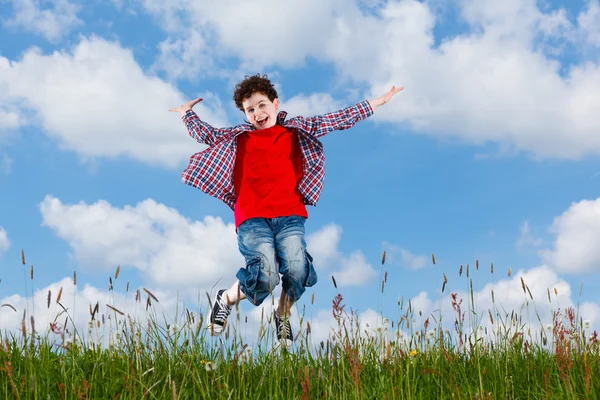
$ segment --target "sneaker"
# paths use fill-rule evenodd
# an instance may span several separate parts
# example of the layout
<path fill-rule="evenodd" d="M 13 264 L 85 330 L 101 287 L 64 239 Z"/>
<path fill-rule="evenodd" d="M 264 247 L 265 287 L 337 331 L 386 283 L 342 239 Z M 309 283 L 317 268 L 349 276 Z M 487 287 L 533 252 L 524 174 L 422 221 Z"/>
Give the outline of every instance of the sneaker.
<path fill-rule="evenodd" d="M 208 320 L 208 328 L 212 336 L 216 336 L 221 334 L 223 332 L 227 322 L 227 318 L 228 318 L 232 310 L 232 306 L 228 305 L 226 301 L 223 297 L 223 293 L 227 290 L 222 289 L 216 294 Z"/>
<path fill-rule="evenodd" d="M 277 338 L 280 344 L 286 348 L 292 347 L 293 342 L 293 338 L 291 326 L 289 319 L 289 315 L 287 318 L 281 318 L 278 314 L 276 310 L 274 313 L 274 317 L 276 328 Z"/>

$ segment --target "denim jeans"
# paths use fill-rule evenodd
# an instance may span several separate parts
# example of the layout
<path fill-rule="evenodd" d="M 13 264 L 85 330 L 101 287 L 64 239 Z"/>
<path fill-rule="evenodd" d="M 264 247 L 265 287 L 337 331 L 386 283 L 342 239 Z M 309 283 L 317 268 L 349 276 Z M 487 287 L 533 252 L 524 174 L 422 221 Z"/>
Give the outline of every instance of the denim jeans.
<path fill-rule="evenodd" d="M 239 250 L 246 260 L 246 268 L 240 268 L 236 276 L 239 281 L 240 289 L 252 304 L 258 306 L 267 298 L 279 283 L 281 274 L 282 289 L 292 301 L 297 301 L 305 293 L 305 288 L 313 286 L 317 281 L 317 275 L 313 266 L 313 259 L 307 251 L 304 237 L 305 231 L 304 226 L 305 218 L 297 216 L 270 218 L 253 218 L 245 221 L 237 228 Z"/>

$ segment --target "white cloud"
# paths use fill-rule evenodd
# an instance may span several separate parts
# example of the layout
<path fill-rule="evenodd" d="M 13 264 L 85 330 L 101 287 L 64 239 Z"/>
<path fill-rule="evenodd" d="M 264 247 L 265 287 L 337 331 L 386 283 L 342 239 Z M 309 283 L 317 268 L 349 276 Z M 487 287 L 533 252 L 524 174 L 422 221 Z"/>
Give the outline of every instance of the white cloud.
<path fill-rule="evenodd" d="M 19 27 L 31 32 L 42 35 L 49 41 L 55 42 L 68 33 L 74 28 L 84 23 L 76 16 L 81 7 L 67 0 L 52 0 L 48 1 L 32 0 L 12 0 L 14 14 L 11 18 L 4 21 L 5 25 L 11 27 Z M 43 7 L 42 3 L 48 6 Z"/>
<path fill-rule="evenodd" d="M 21 331 L 24 313 L 28 335 L 32 332 L 31 317 L 33 317 L 36 332 L 42 336 L 49 335 L 61 345 L 61 336 L 50 332 L 50 324 L 55 322 L 62 332 L 68 329 L 65 340 L 74 340 L 73 321 L 80 339 L 85 340 L 87 346 L 89 340 L 106 345 L 114 334 L 123 330 L 127 324 L 127 331 L 131 332 L 128 316 L 133 319 L 144 335 L 148 326 L 147 321 L 152 319 L 160 326 L 164 328 L 166 323 L 170 324 L 181 320 L 186 308 L 197 315 L 196 303 L 190 306 L 172 292 L 166 292 L 158 289 L 148 288 L 159 301 L 151 300 L 151 306 L 146 309 L 148 294 L 141 288 L 129 287 L 129 293 L 124 292 L 126 283 L 117 279 L 113 281 L 115 287 L 123 288 L 120 290 L 112 290 L 102 289 L 79 282 L 75 286 L 72 278 L 66 277 L 58 281 L 36 290 L 30 298 L 15 294 L 0 299 L 0 304 L 10 304 L 16 311 L 7 306 L 2 307 L 0 314 L 0 326 L 2 330 L 17 333 Z M 91 334 L 89 324 L 91 320 L 90 309 L 94 309 L 98 303 L 98 311 L 95 315 L 95 323 L 91 329 Z M 124 313 L 124 317 L 110 309 L 107 304 Z M 61 291 L 60 302 L 67 312 L 56 302 Z M 140 299 L 136 301 L 136 290 L 140 290 Z M 50 303 L 47 302 L 50 292 Z M 178 308 L 179 315 L 175 314 Z"/>
<path fill-rule="evenodd" d="M 532 234 L 531 229 L 529 225 L 529 221 L 524 221 L 521 227 L 520 237 L 517 241 L 517 247 L 521 247 L 530 246 L 537 247 L 542 244 L 542 238 L 536 237 Z"/>
<path fill-rule="evenodd" d="M 576 47 L 583 45 L 575 31 L 587 26 L 589 40 L 595 40 L 596 1 L 590 3 L 589 10 L 576 21 L 570 21 L 564 8 L 543 12 L 533 0 L 523 1 L 513 0 L 499 4 L 491 0 L 462 2 L 459 6 L 460 15 L 469 25 L 471 32 L 442 38 L 439 47 L 435 47 L 434 29 L 439 21 L 428 3 L 408 0 L 400 2 L 387 1 L 368 11 L 357 2 L 322 1 L 317 5 L 312 1 L 292 1 L 283 6 L 273 0 L 263 0 L 257 3 L 229 2 L 209 7 L 204 0 L 193 3 L 145 1 L 145 5 L 150 12 L 162 19 L 166 30 L 179 38 L 189 37 L 189 28 L 210 44 L 209 55 L 217 48 L 224 59 L 239 58 L 240 67 L 248 70 L 276 66 L 284 67 L 301 66 L 307 57 L 332 63 L 337 71 L 336 86 L 345 78 L 347 83 L 367 84 L 370 88 L 368 96 L 379 96 L 396 83 L 407 87 L 393 102 L 376 111 L 376 120 L 406 124 L 416 131 L 441 137 L 458 137 L 468 143 L 481 144 L 492 141 L 501 148 L 530 153 L 539 158 L 553 157 L 575 159 L 600 152 L 600 139 L 596 133 L 600 128 L 600 93 L 593 88 L 600 86 L 600 67 L 597 62 L 563 65 L 555 58 L 567 44 Z M 264 19 L 277 22 L 267 25 L 261 24 Z M 269 46 L 264 46 L 264 37 L 269 37 Z M 219 67 L 222 60 L 214 57 Z"/>
<path fill-rule="evenodd" d="M 340 332 L 338 321 L 334 318 L 332 309 L 308 309 L 305 315 L 299 316 L 295 309 L 292 309 L 291 323 L 294 336 L 301 334 L 301 337 L 306 337 L 307 333 L 307 322 L 310 323 L 310 341 L 309 345 L 315 347 L 319 346 L 321 342 L 331 341 L 334 336 L 338 335 L 345 336 L 346 331 L 351 336 L 360 334 L 362 337 L 378 335 L 378 329 L 387 326 L 389 329 L 389 319 L 369 307 L 363 311 L 359 312 L 355 315 L 344 308 L 342 315 L 342 321 L 345 325 L 345 329 Z M 247 313 L 249 321 L 248 323 L 253 330 L 252 333 L 248 332 L 243 332 L 246 337 L 250 340 L 256 337 L 262 319 L 264 324 L 268 323 L 274 309 L 270 301 L 258 307 L 254 307 Z M 358 318 L 359 328 L 358 333 L 356 330 L 356 318 Z M 274 305 L 278 304 L 279 298 L 274 298 Z M 300 317 L 302 317 L 302 325 L 300 325 Z"/>
<path fill-rule="evenodd" d="M 320 229 L 306 236 L 307 248 L 314 259 L 315 264 L 317 267 L 326 268 L 335 264 L 341 255 L 338 250 L 338 246 L 341 239 L 342 232 L 342 228 L 338 225 L 331 223 L 324 226 Z"/>
<path fill-rule="evenodd" d="M 598 244 L 600 240 L 600 198 L 593 200 L 583 200 L 573 204 L 562 214 L 554 219 L 551 230 L 556 236 L 552 248 L 542 250 L 540 254 L 544 261 L 561 272 L 574 274 L 595 272 L 600 271 L 600 248 Z"/>
<path fill-rule="evenodd" d="M 0 87 L 6 87 L 8 99 L 34 111 L 33 123 L 42 126 L 44 132 L 57 140 L 62 148 L 74 151 L 84 159 L 100 157 L 128 157 L 146 163 L 174 167 L 187 161 L 192 153 L 206 148 L 189 137 L 178 113 L 167 112 L 169 108 L 178 106 L 186 100 L 176 88 L 144 72 L 135 60 L 131 52 L 114 43 L 97 38 L 81 40 L 71 51 L 58 51 L 45 55 L 36 49 L 27 50 L 21 60 L 11 62 L 0 57 Z M 205 101 L 195 107 L 196 112 L 208 122 L 218 127 L 226 125 L 224 114 L 218 101 L 211 94 L 203 94 Z"/>
<path fill-rule="evenodd" d="M 361 251 L 357 250 L 347 256 L 337 249 L 341 238 L 342 228 L 335 224 L 328 224 L 319 230 L 307 236 L 307 249 L 314 259 L 314 265 L 322 279 L 324 275 L 322 272 L 333 275 L 338 286 L 352 286 L 368 284 L 377 274 L 374 268 L 369 264 Z"/>
<path fill-rule="evenodd" d="M 386 263 L 412 269 L 419 269 L 425 267 L 428 259 L 427 256 L 420 255 L 416 255 L 412 253 L 406 249 L 388 242 L 384 242 L 383 245 L 386 252 Z"/>
<path fill-rule="evenodd" d="M 302 94 L 295 96 L 291 99 L 282 101 L 282 109 L 287 111 L 290 118 L 298 115 L 307 116 L 320 115 L 326 113 L 335 111 L 345 106 L 339 102 L 332 98 L 331 94 L 323 93 L 315 93 L 308 96 Z"/>
<path fill-rule="evenodd" d="M 159 56 L 153 68 L 164 71 L 170 77 L 174 79 L 186 78 L 191 79 L 203 73 L 211 75 L 216 72 L 215 63 L 212 56 L 209 54 L 210 48 L 201 34 L 197 30 L 192 30 L 187 37 L 181 38 L 170 37 L 158 45 Z"/>
<path fill-rule="evenodd" d="M 7 232 L 4 228 L 0 226 L 0 256 L 9 249 L 11 244 L 8 238 Z"/>
<path fill-rule="evenodd" d="M 454 290 L 452 282 L 447 285 L 440 305 L 440 300 L 432 300 L 427 293 L 423 292 L 411 300 L 414 318 L 413 323 L 417 324 L 416 328 L 422 328 L 423 321 L 433 313 L 436 318 L 441 310 L 444 322 L 444 328 L 454 332 L 453 324 L 457 315 L 452 306 L 451 293 L 456 293 L 458 301 L 462 299 L 461 310 L 465 315 L 465 333 L 469 333 L 472 326 L 471 319 L 475 317 L 477 325 L 487 328 L 489 332 L 500 328 L 502 321 L 511 326 L 512 322 L 510 318 L 513 313 L 517 316 L 518 320 L 512 331 L 514 333 L 516 327 L 524 326 L 525 333 L 529 328 L 533 336 L 548 324 L 552 324 L 554 320 L 554 312 L 560 310 L 563 314 L 568 307 L 578 308 L 576 304 L 580 303 L 578 317 L 584 320 L 589 320 L 592 325 L 592 330 L 600 328 L 600 307 L 597 303 L 585 302 L 575 299 L 573 291 L 569 283 L 562 279 L 550 268 L 546 266 L 540 266 L 529 270 L 513 272 L 511 277 L 487 284 L 479 290 L 475 288 L 473 293 L 474 305 L 474 314 L 470 310 L 470 293 L 459 290 Z M 494 324 L 490 322 L 488 309 L 494 317 Z M 423 317 L 417 317 L 421 311 Z M 430 317 L 430 324 L 435 324 Z M 524 292 L 522 281 L 526 286 Z"/>
<path fill-rule="evenodd" d="M 158 286 L 208 290 L 221 278 L 220 284 L 227 287 L 232 284 L 238 269 L 244 265 L 244 258 L 239 254 L 234 226 L 223 222 L 220 218 L 208 216 L 200 221 L 190 221 L 173 209 L 148 198 L 134 206 L 115 207 L 103 200 L 92 203 L 65 204 L 53 196 L 46 196 L 39 206 L 45 224 L 72 247 L 72 256 L 85 268 L 97 268 L 101 270 L 111 270 L 118 265 L 133 267 Z M 308 251 L 313 255 L 315 268 L 319 271 L 326 270 L 331 271 L 340 286 L 358 285 L 366 283 L 377 274 L 359 250 L 347 256 L 337 249 L 341 229 L 332 224 L 307 237 Z"/>
<path fill-rule="evenodd" d="M 585 39 L 591 44 L 600 47 L 600 4 L 598 0 L 589 0 L 587 8 L 578 15 L 578 24 L 583 32 Z"/>
<path fill-rule="evenodd" d="M 201 221 L 190 221 L 173 209 L 149 199 L 141 202 L 134 206 L 114 207 L 105 201 L 99 201 L 93 204 L 80 203 L 69 205 L 51 196 L 46 196 L 40 207 L 44 223 L 69 244 L 77 261 L 83 266 L 111 270 L 118 265 L 134 267 L 155 284 L 164 287 L 176 286 L 180 288 L 209 288 L 222 278 L 221 285 L 231 286 L 238 268 L 243 266 L 244 259 L 237 250 L 237 241 L 233 225 L 224 223 L 220 218 L 208 217 Z"/>

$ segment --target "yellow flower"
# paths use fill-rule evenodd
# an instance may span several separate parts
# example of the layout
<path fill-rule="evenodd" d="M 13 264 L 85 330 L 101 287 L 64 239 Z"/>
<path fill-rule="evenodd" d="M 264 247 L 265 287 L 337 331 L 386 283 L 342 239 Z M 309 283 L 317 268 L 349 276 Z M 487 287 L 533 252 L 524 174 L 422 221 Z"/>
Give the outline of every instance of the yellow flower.
<path fill-rule="evenodd" d="M 412 350 L 410 353 L 410 357 L 413 357 L 417 355 L 418 353 L 418 351 L 416 350 Z"/>

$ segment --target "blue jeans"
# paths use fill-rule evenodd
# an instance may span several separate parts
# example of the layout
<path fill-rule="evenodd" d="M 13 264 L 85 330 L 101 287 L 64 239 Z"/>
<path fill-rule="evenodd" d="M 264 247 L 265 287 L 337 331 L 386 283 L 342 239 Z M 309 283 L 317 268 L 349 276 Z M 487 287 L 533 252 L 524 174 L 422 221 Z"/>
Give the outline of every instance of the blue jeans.
<path fill-rule="evenodd" d="M 271 218 L 254 218 L 247 220 L 240 225 L 237 230 L 239 250 L 246 260 L 246 268 L 240 268 L 236 276 L 239 281 L 240 290 L 244 293 L 250 302 L 256 306 L 260 305 L 271 293 L 279 283 L 281 274 L 282 289 L 292 301 L 297 301 L 305 291 L 305 287 L 312 287 L 317 281 L 317 276 L 312 263 L 313 259 L 307 251 L 304 237 L 305 231 L 304 226 L 305 218 L 298 216 Z"/>

